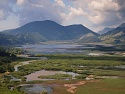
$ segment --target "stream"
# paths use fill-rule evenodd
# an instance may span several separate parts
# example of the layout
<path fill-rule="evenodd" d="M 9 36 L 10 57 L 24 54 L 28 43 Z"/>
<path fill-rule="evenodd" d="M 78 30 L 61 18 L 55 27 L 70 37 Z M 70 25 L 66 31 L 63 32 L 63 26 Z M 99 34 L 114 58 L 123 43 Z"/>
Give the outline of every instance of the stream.
<path fill-rule="evenodd" d="M 44 94 L 42 93 L 46 91 L 47 93 L 48 94 L 49 94 L 53 91 L 51 87 L 42 85 L 40 84 L 22 84 L 24 85 L 19 85 L 22 87 L 19 89 L 27 94 Z"/>
<path fill-rule="evenodd" d="M 45 91 L 47 91 L 47 94 L 49 94 L 53 91 L 51 87 L 42 85 L 40 84 L 21 84 L 23 85 L 18 85 L 20 86 L 20 90 L 26 93 L 27 94 L 39 94 Z M 24 76 L 26 77 L 26 81 L 42 80 L 55 80 L 53 79 L 42 79 L 38 78 L 39 76 L 46 75 L 53 75 L 58 73 L 63 74 L 67 74 L 72 75 L 72 79 L 75 79 L 75 76 L 79 75 L 79 74 L 71 72 L 58 71 L 54 71 L 40 70 L 41 71 L 37 71 L 28 75 Z M 37 61 L 35 60 L 31 60 L 29 61 L 25 61 L 18 64 L 14 66 L 15 71 L 19 71 L 18 67 L 24 65 L 26 65 L 32 62 Z M 18 81 L 16 80 L 21 81 L 21 79 L 18 79 L 12 76 L 11 82 L 13 80 L 14 81 Z M 68 78 L 64 80 L 69 80 L 69 78 Z"/>
<path fill-rule="evenodd" d="M 72 79 L 75 79 L 75 76 L 79 75 L 79 74 L 71 72 L 57 71 L 50 71 L 44 70 L 41 70 L 37 71 L 28 75 L 24 76 L 26 77 L 26 81 L 40 80 L 55 80 L 53 79 L 42 79 L 37 77 L 42 76 L 44 75 L 47 76 L 48 75 L 61 74 L 65 74 L 72 75 Z M 37 61 L 35 60 L 31 60 L 29 61 L 25 61 L 18 64 L 14 66 L 15 71 L 18 71 L 19 70 L 18 67 L 24 65 L 26 65 L 32 62 Z M 20 80 L 15 78 L 15 77 L 11 77 L 14 78 L 11 80 Z M 68 79 L 69 78 L 65 79 L 68 80 Z"/>
<path fill-rule="evenodd" d="M 48 93 L 46 94 L 49 94 L 53 91 L 51 87 L 42 85 L 40 84 L 23 84 L 19 85 L 20 87 L 20 91 L 22 91 L 26 93 L 27 94 L 40 94 L 45 91 Z M 26 65 L 32 62 L 37 61 L 35 60 L 31 60 L 29 61 L 25 61 L 18 64 L 14 66 L 15 71 L 19 71 L 18 67 L 24 65 Z M 18 79 L 12 76 L 11 79 L 12 77 L 11 81 L 21 81 L 21 79 Z M 28 78 L 27 76 L 27 79 L 30 79 L 30 77 Z M 35 79 L 30 80 L 32 81 Z M 12 86 L 11 88 L 13 88 Z"/>
<path fill-rule="evenodd" d="M 39 70 L 41 71 L 37 71 L 28 75 L 24 76 L 27 78 L 26 81 L 41 80 L 45 80 L 43 81 L 48 80 L 56 80 L 54 79 L 43 79 L 37 77 L 41 76 L 45 76 L 57 74 L 67 74 L 72 76 L 72 79 L 76 79 L 75 76 L 79 75 L 79 74 L 71 72 L 57 71 L 51 71 L 43 70 Z M 69 80 L 69 78 L 64 79 L 67 80 Z"/>
<path fill-rule="evenodd" d="M 31 61 L 27 61 L 21 62 L 18 64 L 14 66 L 14 70 L 17 71 L 18 71 L 18 67 L 24 65 L 26 65 L 32 62 L 37 61 L 35 60 L 29 60 Z"/>
<path fill-rule="evenodd" d="M 41 81 L 50 80 L 56 80 L 54 79 L 42 79 L 37 77 L 41 76 L 46 75 L 44 76 L 50 75 L 59 74 L 57 73 L 62 74 L 68 74 L 72 76 L 72 79 L 75 79 L 75 76 L 79 75 L 79 74 L 71 72 L 57 71 L 50 71 L 44 70 L 41 70 L 37 71 L 28 75 L 25 75 L 26 79 L 26 81 L 43 80 Z M 53 91 L 51 87 L 42 85 L 40 84 L 22 84 L 22 87 L 21 85 L 20 90 L 26 93 L 27 94 L 39 94 L 44 91 L 47 91 L 47 94 L 49 94 Z M 29 60 L 31 61 L 27 61 L 21 62 L 18 64 L 14 66 L 15 71 L 19 71 L 19 66 L 26 65 L 32 62 L 37 61 L 35 60 Z M 12 76 L 11 82 L 13 80 L 14 81 L 18 81 L 16 80 L 21 81 L 21 79 L 18 79 Z M 123 66 L 116 66 L 116 68 L 118 68 L 125 69 L 125 65 L 121 65 Z M 105 76 L 101 77 L 103 76 L 100 77 L 103 78 L 108 78 Z M 114 77 L 113 78 L 117 78 L 116 76 L 112 76 Z M 68 78 L 64 80 L 70 80 Z M 110 78 L 112 78 L 113 77 L 109 77 Z"/>

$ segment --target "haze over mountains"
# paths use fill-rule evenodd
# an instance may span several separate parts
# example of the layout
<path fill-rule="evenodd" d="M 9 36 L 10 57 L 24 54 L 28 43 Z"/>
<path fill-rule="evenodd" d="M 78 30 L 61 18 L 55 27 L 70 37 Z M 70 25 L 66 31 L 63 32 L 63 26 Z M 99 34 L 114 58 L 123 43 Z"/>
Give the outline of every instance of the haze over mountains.
<path fill-rule="evenodd" d="M 125 42 L 125 24 L 123 24 L 116 28 L 112 30 L 110 28 L 110 31 L 102 35 L 100 35 L 92 31 L 84 26 L 79 24 L 75 25 L 64 26 L 60 25 L 57 23 L 53 21 L 47 20 L 43 21 L 37 21 L 29 23 L 21 27 L 15 29 L 7 30 L 6 30 L 1 33 L 0 34 L 1 37 L 0 38 L 1 43 L 0 44 L 21 44 L 32 43 L 30 44 L 43 42 L 50 41 L 71 41 L 81 43 L 91 43 L 96 42 L 113 43 L 121 43 Z"/>
<path fill-rule="evenodd" d="M 97 33 L 101 35 L 102 34 L 104 34 L 108 32 L 113 30 L 114 28 L 105 27 L 104 29 L 97 32 Z"/>
<path fill-rule="evenodd" d="M 101 38 L 102 42 L 109 43 L 116 43 L 114 44 L 118 43 L 116 44 L 121 43 L 125 43 L 125 23 L 122 24 L 116 28 L 102 35 Z"/>

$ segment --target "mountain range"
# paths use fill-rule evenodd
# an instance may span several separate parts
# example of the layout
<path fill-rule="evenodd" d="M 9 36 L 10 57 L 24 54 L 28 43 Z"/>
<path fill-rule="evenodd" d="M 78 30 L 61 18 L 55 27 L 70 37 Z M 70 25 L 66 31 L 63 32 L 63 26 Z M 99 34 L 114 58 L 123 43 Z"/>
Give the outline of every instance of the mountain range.
<path fill-rule="evenodd" d="M 37 21 L 29 23 L 21 27 L 14 29 L 10 30 L 6 30 L 2 32 L 5 34 L 7 34 L 13 36 L 18 39 L 26 43 L 38 43 L 48 41 L 63 41 L 72 40 L 76 41 L 82 39 L 88 34 L 90 34 L 96 37 L 97 36 L 99 35 L 98 34 L 92 31 L 84 26 L 79 24 L 80 25 L 74 25 L 64 26 L 60 25 L 53 21 L 47 20 L 43 21 Z M 98 37 L 96 38 L 99 40 Z"/>
<path fill-rule="evenodd" d="M 124 23 L 120 25 L 114 29 L 100 36 L 100 39 L 103 41 L 101 42 L 108 43 L 115 43 L 113 44 L 125 43 L 125 23 Z"/>
<path fill-rule="evenodd" d="M 73 42 L 82 43 L 91 43 L 96 42 L 113 43 L 124 43 L 125 41 L 125 25 L 124 23 L 117 27 L 118 28 L 111 29 L 110 27 L 110 30 L 104 29 L 108 31 L 101 35 L 100 35 L 96 33 L 84 26 L 80 24 L 71 25 L 67 26 L 63 26 L 53 21 L 47 20 L 44 21 L 37 21 L 31 22 L 25 25 L 18 28 L 9 30 L 5 30 L 1 32 L 0 33 L 0 44 L 4 44 L 2 45 L 9 44 L 31 44 L 44 42 L 49 41 L 67 41 L 72 40 Z"/>

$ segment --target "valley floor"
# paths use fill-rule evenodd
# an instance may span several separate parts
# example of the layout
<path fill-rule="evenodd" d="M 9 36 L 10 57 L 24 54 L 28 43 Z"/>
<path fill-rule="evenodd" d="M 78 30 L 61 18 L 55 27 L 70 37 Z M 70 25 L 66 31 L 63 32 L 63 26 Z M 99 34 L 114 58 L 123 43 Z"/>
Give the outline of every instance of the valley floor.
<path fill-rule="evenodd" d="M 39 55 L 36 60 L 32 60 L 32 62 L 27 61 L 29 62 L 26 64 L 21 64 L 21 66 L 17 66 L 19 70 L 8 74 L 1 74 L 0 79 L 1 79 L 0 88 L 0 94 L 24 94 L 24 92 L 20 91 L 20 87 L 16 87 L 21 84 L 39 84 L 51 87 L 53 89 L 52 90 L 51 94 L 125 94 L 125 68 L 119 66 L 124 66 L 125 64 L 125 58 L 122 56 L 111 55 L 105 56 L 90 56 L 79 54 L 58 54 L 48 55 L 42 54 L 44 55 Z M 37 81 L 26 81 L 26 75 L 28 75 L 32 73 L 34 73 L 40 70 L 55 71 L 59 71 L 72 72 L 80 75 L 75 76 L 75 79 L 73 79 L 72 80 L 71 75 L 66 75 L 58 74 L 43 76 L 45 75 L 40 76 L 41 80 Z M 9 77 L 9 75 L 11 75 L 19 79 L 21 79 L 21 83 L 20 81 L 11 81 L 11 79 Z M 46 57 L 46 60 L 45 58 L 42 60 L 38 60 L 38 57 Z M 42 78 L 49 79 L 53 79 L 55 80 L 51 80 L 43 81 Z M 14 87 L 14 90 L 9 90 L 10 87 Z M 39 93 L 35 93 L 38 94 L 45 94 L 41 92 Z M 5 75 L 4 80 L 2 75 Z M 63 80 L 67 78 L 70 80 Z M 18 64 L 20 63 L 16 63 L 14 64 Z"/>

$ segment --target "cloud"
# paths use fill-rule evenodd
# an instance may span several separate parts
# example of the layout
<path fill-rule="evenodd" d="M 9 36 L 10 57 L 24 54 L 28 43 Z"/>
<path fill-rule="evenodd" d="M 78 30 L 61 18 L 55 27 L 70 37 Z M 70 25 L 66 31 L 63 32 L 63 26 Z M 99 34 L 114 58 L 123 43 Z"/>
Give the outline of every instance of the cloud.
<path fill-rule="evenodd" d="M 63 1 L 61 0 L 55 0 L 55 3 L 61 7 L 65 8 L 66 7 Z"/>
<path fill-rule="evenodd" d="M 68 8 L 69 12 L 68 14 L 62 13 L 62 17 L 67 21 L 68 21 L 80 16 L 83 16 L 88 15 L 81 9 L 83 8 L 77 8 L 79 9 L 72 7 L 70 7 Z"/>
<path fill-rule="evenodd" d="M 78 8 L 78 9 L 71 7 L 70 6 L 70 11 L 68 15 L 68 18 L 72 19 L 73 17 L 78 16 L 83 16 L 88 14 L 86 13 L 81 9 L 83 8 Z"/>
<path fill-rule="evenodd" d="M 22 25 L 29 22 L 39 20 L 47 20 L 47 19 L 55 21 L 59 23 L 60 23 L 62 19 L 60 15 L 60 11 L 58 7 L 59 6 L 56 6 L 53 4 L 48 0 L 34 0 L 36 1 L 32 0 L 25 0 L 25 3 L 24 0 L 19 0 L 19 2 L 20 3 L 16 2 L 20 5 L 21 11 L 18 12 L 18 13 L 21 19 L 20 22 L 21 26 Z"/>
<path fill-rule="evenodd" d="M 125 18 L 125 1 L 123 0 L 117 0 L 117 2 L 119 6 L 118 15 L 121 19 L 124 18 Z"/>
<path fill-rule="evenodd" d="M 0 23 L 0 30 L 4 30 L 8 29 L 15 28 L 19 27 L 19 17 L 14 15 L 15 14 L 11 14 L 5 19 L 7 20 L 1 20 Z"/>
<path fill-rule="evenodd" d="M 54 2 L 52 2 L 49 0 L 11 0 L 13 1 L 7 0 L 5 0 L 0 1 L 1 2 L 3 3 L 2 6 L 3 4 L 2 8 L 5 12 L 5 14 L 4 12 L 3 14 L 1 9 L 0 15 L 2 16 L 0 16 L 2 19 L 4 13 L 5 19 L 2 20 L 7 20 L 7 18 L 8 18 L 10 14 L 12 14 L 19 17 L 19 25 L 23 25 L 30 22 L 38 20 L 51 20 L 56 21 L 56 22 L 61 24 L 64 20 L 64 22 L 69 21 L 80 16 L 83 16 L 87 14 L 83 11 L 83 9 L 79 7 L 77 8 L 74 7 L 69 5 L 66 5 L 63 0 L 54 0 Z M 71 2 L 70 0 L 69 2 Z"/>
<path fill-rule="evenodd" d="M 90 10 L 91 12 L 89 18 L 89 20 L 96 24 L 96 25 L 111 26 L 117 24 L 119 24 L 125 21 L 124 19 L 125 17 L 124 13 L 125 9 L 123 6 L 125 6 L 124 0 L 93 0 L 89 5 Z M 124 5 L 121 5 L 122 4 Z"/>
<path fill-rule="evenodd" d="M 0 18 L 1 22 L 7 22 L 8 18 L 10 18 L 11 15 L 17 16 L 19 18 L 18 20 L 18 24 L 21 26 L 27 23 L 34 21 L 41 20 L 41 21 L 44 20 L 51 20 L 55 21 L 59 23 L 61 23 L 63 19 L 61 15 L 62 9 L 63 11 L 62 7 L 65 7 L 64 3 L 60 0 L 61 1 L 57 1 L 52 3 L 51 1 L 47 0 L 1 0 L 0 3 Z M 17 26 L 16 24 L 15 28 Z M 9 27 L 11 28 L 10 25 Z M 2 26 L 1 29 L 2 31 Z M 13 20 L 15 20 L 14 18 Z M 13 24 L 13 21 L 12 22 Z M 13 26 L 12 27 L 13 29 Z"/>
<path fill-rule="evenodd" d="M 108 11 L 112 12 L 113 11 L 117 11 L 119 8 L 118 4 L 112 0 L 103 0 L 97 1 L 99 0 L 95 0 L 93 1 L 89 4 L 89 8 L 95 11 L 101 11 L 99 12 L 104 11 Z"/>
<path fill-rule="evenodd" d="M 0 18 L 1 20 L 4 16 L 3 10 L 0 10 Z"/>
<path fill-rule="evenodd" d="M 75 23 L 84 24 L 90 28 L 93 29 L 99 27 L 97 28 L 108 26 L 112 26 L 117 25 L 123 22 L 125 22 L 125 4 L 124 0 L 0 0 L 0 21 L 3 22 L 7 22 L 8 18 L 11 18 L 12 14 L 16 19 L 13 19 L 12 23 L 17 23 L 21 26 L 27 23 L 38 20 L 52 20 L 60 24 L 66 25 Z M 12 27 L 14 28 L 14 24 Z M 11 28 L 10 25 L 9 28 Z M 2 31 L 2 26 L 1 29 Z M 6 24 L 5 25 L 6 27 Z M 16 25 L 15 26 L 16 28 Z"/>
<path fill-rule="evenodd" d="M 125 1 L 123 0 L 70 0 L 72 3 L 73 1 L 74 7 L 78 7 L 82 8 L 82 10 L 88 14 L 88 20 L 92 22 L 93 23 L 92 26 L 111 26 L 120 24 L 124 22 L 125 22 Z"/>

